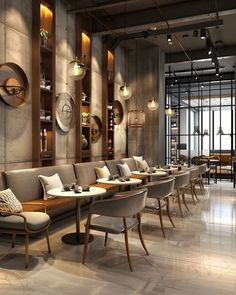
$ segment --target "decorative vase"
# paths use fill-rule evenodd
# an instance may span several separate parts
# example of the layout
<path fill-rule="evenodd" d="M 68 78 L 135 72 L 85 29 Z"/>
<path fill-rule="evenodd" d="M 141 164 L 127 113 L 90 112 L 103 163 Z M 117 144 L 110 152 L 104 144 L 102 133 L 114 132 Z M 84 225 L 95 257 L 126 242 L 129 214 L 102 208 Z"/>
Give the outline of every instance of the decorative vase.
<path fill-rule="evenodd" d="M 86 138 L 85 139 L 85 135 L 82 135 L 82 149 L 86 149 L 88 146 L 88 142 Z"/>

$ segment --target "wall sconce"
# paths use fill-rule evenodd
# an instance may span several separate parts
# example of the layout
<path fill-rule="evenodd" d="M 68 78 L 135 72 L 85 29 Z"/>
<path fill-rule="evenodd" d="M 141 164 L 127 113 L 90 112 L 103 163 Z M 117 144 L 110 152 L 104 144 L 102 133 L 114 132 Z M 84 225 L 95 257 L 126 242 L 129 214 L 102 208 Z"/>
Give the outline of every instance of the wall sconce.
<path fill-rule="evenodd" d="M 84 77 L 86 73 L 86 70 L 84 62 L 80 62 L 76 56 L 75 60 L 71 61 L 69 64 L 69 76 L 74 79 L 77 80 L 82 80 Z"/>
<path fill-rule="evenodd" d="M 148 101 L 148 109 L 152 111 L 154 111 L 158 109 L 159 105 L 157 101 L 153 96 L 152 99 Z"/>
<path fill-rule="evenodd" d="M 145 122 L 145 114 L 143 110 L 132 110 L 128 112 L 128 126 L 134 128 L 142 128 L 144 126 Z"/>

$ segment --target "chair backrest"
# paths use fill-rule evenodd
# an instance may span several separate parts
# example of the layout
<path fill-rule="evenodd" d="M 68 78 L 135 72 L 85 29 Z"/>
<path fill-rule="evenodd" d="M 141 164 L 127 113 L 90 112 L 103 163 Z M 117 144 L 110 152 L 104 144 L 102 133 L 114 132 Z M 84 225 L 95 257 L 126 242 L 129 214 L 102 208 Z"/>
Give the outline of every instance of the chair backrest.
<path fill-rule="evenodd" d="M 97 161 L 93 162 L 79 163 L 74 164 L 75 175 L 79 185 L 88 185 L 96 183 L 97 178 L 94 167 L 98 167 L 101 168 L 105 166 L 105 162 L 103 161 Z"/>
<path fill-rule="evenodd" d="M 188 185 L 189 181 L 190 173 L 189 171 L 185 172 L 177 173 L 173 176 L 175 176 L 175 183 L 174 187 L 177 188 L 182 188 Z"/>
<path fill-rule="evenodd" d="M 119 193 L 115 194 L 111 199 L 107 199 L 93 202 L 90 207 L 90 213 L 96 214 L 104 216 L 117 217 L 127 217 L 132 216 L 140 212 L 144 209 L 147 195 L 147 189 L 139 189 L 141 190 L 136 190 Z"/>
<path fill-rule="evenodd" d="M 194 180 L 198 178 L 199 174 L 199 166 L 198 168 L 197 166 L 189 170 L 189 178 L 190 180 Z"/>
<path fill-rule="evenodd" d="M 129 167 L 130 171 L 134 171 L 138 170 L 137 167 L 135 160 L 132 158 L 124 158 L 119 161 L 123 164 L 126 163 L 127 163 L 127 164 Z"/>
<path fill-rule="evenodd" d="M 204 175 L 206 172 L 207 168 L 207 164 L 205 163 L 200 165 L 199 166 L 199 171 L 201 175 Z"/>
<path fill-rule="evenodd" d="M 174 187 L 175 179 L 174 177 L 168 177 L 168 179 L 151 182 L 141 187 L 142 189 L 147 187 L 148 191 L 147 197 L 152 198 L 160 198 L 165 197 L 169 195 L 173 192 Z"/>
<path fill-rule="evenodd" d="M 106 160 L 105 162 L 109 170 L 111 175 L 121 174 L 118 172 L 120 172 L 117 165 L 120 164 L 120 161 L 116 159 L 112 160 Z"/>
<path fill-rule="evenodd" d="M 69 164 L 64 164 L 66 165 L 56 166 L 45 167 L 17 170 L 4 172 L 5 176 L 6 182 L 7 187 L 11 189 L 18 199 L 19 201 L 23 202 L 30 201 L 36 199 L 43 198 L 43 192 L 42 187 L 38 178 L 38 174 L 39 175 L 51 176 L 57 172 L 63 184 L 67 184 L 75 182 L 75 176 L 73 166 Z"/>

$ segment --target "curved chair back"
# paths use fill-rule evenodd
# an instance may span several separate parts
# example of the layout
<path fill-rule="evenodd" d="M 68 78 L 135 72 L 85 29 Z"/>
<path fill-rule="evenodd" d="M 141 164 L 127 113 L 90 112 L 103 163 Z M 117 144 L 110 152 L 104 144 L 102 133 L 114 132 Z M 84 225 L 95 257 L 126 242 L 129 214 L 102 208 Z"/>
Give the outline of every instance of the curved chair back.
<path fill-rule="evenodd" d="M 172 193 L 174 188 L 175 178 L 173 177 L 168 177 L 168 179 L 152 182 L 151 182 L 146 185 L 142 186 L 142 188 L 147 188 L 148 190 L 147 197 L 150 198 L 160 198 L 168 196 Z"/>
<path fill-rule="evenodd" d="M 190 176 L 190 171 L 187 171 L 187 172 L 175 174 L 175 186 L 173 187 L 178 188 L 182 188 L 188 185 Z"/>
<path fill-rule="evenodd" d="M 189 171 L 189 177 L 190 181 L 196 180 L 198 178 L 199 174 L 199 167 L 196 167 L 190 170 Z"/>
<path fill-rule="evenodd" d="M 200 175 L 204 175 L 206 172 L 207 168 L 207 164 L 205 162 L 203 165 L 202 163 L 199 167 L 199 169 Z"/>
<path fill-rule="evenodd" d="M 111 199 L 102 200 L 93 202 L 90 207 L 90 213 L 95 214 L 106 216 L 115 217 L 127 217 L 132 216 L 140 212 L 144 209 L 147 195 L 147 189 L 143 189 L 137 190 L 124 192 L 115 194 Z"/>

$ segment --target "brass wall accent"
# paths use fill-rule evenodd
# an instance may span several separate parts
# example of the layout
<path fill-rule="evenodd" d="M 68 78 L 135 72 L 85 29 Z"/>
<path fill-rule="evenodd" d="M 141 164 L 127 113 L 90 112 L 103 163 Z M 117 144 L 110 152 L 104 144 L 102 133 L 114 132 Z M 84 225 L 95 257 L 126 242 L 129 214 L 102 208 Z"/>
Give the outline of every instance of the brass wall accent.
<path fill-rule="evenodd" d="M 121 102 L 117 100 L 115 100 L 114 103 L 113 107 L 114 119 L 114 124 L 117 125 L 121 124 L 123 120 L 124 114 L 123 108 Z"/>
<path fill-rule="evenodd" d="M 102 123 L 101 119 L 97 116 L 96 115 L 91 117 L 91 135 L 92 143 L 96 143 L 100 138 L 102 134 Z"/>
<path fill-rule="evenodd" d="M 5 63 L 0 65 L 0 99 L 6 104 L 13 107 L 17 107 L 25 103 L 27 99 L 29 90 L 29 86 L 27 77 L 24 71 L 21 67 L 14 63 Z"/>
<path fill-rule="evenodd" d="M 57 97 L 55 109 L 56 120 L 59 127 L 64 133 L 68 133 L 75 123 L 75 104 L 71 96 L 67 93 L 62 93 L 57 96 Z"/>

